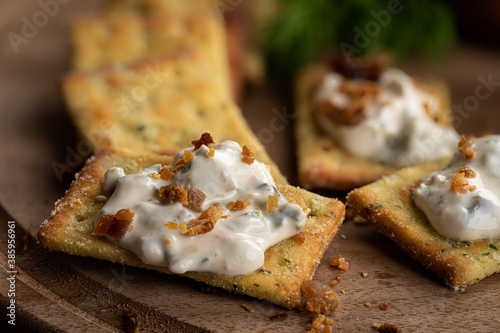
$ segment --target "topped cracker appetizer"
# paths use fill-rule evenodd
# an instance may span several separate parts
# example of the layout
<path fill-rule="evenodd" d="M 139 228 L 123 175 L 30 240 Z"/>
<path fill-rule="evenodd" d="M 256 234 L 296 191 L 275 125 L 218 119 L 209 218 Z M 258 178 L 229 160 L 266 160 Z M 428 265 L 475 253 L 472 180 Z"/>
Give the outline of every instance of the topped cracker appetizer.
<path fill-rule="evenodd" d="M 446 281 L 452 288 L 459 289 L 476 282 L 500 270 L 500 172 L 498 168 L 500 164 L 500 135 L 475 138 L 463 136 L 458 146 L 458 150 L 452 159 L 447 158 L 405 169 L 369 185 L 352 191 L 348 196 L 347 204 L 372 223 L 384 234 L 392 239 L 413 257 Z"/>
<path fill-rule="evenodd" d="M 297 136 L 299 167 L 299 181 L 305 188 L 320 188 L 344 190 L 367 184 L 402 167 L 409 166 L 451 155 L 459 137 L 451 125 L 451 113 L 448 106 L 444 85 L 438 82 L 432 82 L 426 85 L 410 77 L 396 68 L 387 68 L 379 58 L 347 61 L 344 57 L 331 63 L 330 67 L 322 66 L 308 68 L 299 77 L 296 90 L 297 106 Z"/>

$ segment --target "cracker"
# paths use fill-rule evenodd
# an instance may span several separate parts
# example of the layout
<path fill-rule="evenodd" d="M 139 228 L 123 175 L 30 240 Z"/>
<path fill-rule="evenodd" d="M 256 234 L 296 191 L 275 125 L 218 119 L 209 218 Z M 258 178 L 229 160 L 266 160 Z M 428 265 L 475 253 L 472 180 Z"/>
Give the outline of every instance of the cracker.
<path fill-rule="evenodd" d="M 354 156 L 345 152 L 335 144 L 334 140 L 319 127 L 313 110 L 315 94 L 324 77 L 329 71 L 325 66 L 309 67 L 299 75 L 296 87 L 296 110 L 297 114 L 296 127 L 296 133 L 299 183 L 305 188 L 346 190 L 367 184 L 393 172 L 397 169 L 390 166 Z M 445 126 L 451 126 L 451 113 L 449 109 L 446 89 L 445 85 L 437 81 L 429 81 L 427 85 L 438 98 L 440 102 L 439 114 L 434 115 L 439 122 Z"/>
<path fill-rule="evenodd" d="M 188 45 L 194 45 L 205 51 L 205 55 L 219 73 L 217 76 L 229 86 L 228 62 L 225 41 L 225 31 L 219 18 L 211 11 L 194 11 L 187 14 L 153 14 L 147 15 L 135 14 L 107 15 L 83 18 L 75 22 L 72 29 L 73 59 L 72 58 L 73 68 L 78 71 L 93 70 L 124 64 L 146 58 L 171 54 Z"/>
<path fill-rule="evenodd" d="M 352 191 L 347 197 L 347 205 L 352 208 L 376 226 L 378 230 L 395 242 L 412 257 L 434 272 L 453 288 L 458 289 L 474 283 L 500 270 L 500 252 L 493 248 L 500 249 L 500 240 L 490 241 L 458 242 L 442 236 L 438 234 L 428 221 L 424 213 L 417 208 L 411 199 L 413 187 L 433 172 L 441 169 L 447 165 L 449 158 L 401 170 L 391 175 L 364 187 Z"/>
<path fill-rule="evenodd" d="M 63 91 L 69 111 L 81 135 L 88 140 L 95 151 L 111 147 L 122 147 L 138 153 L 147 152 L 173 154 L 183 148 L 191 145 L 190 141 L 205 132 L 210 132 L 216 142 L 231 140 L 249 145 L 255 153 L 257 159 L 270 166 L 277 183 L 281 184 L 286 183 L 285 178 L 268 156 L 265 149 L 252 132 L 228 92 L 224 83 L 216 79 L 218 72 L 207 59 L 203 49 L 190 48 L 169 56 L 142 61 L 117 68 L 81 73 L 72 73 L 63 78 Z"/>
<path fill-rule="evenodd" d="M 302 231 L 304 235 L 303 241 L 298 237 L 292 237 L 277 244 L 266 251 L 265 264 L 261 271 L 246 275 L 233 277 L 209 273 L 197 273 L 189 272 L 181 275 L 224 289 L 270 301 L 287 308 L 296 308 L 302 304 L 301 287 L 303 283 L 312 279 L 315 270 L 320 260 L 339 227 L 344 217 L 344 205 L 337 200 L 323 197 L 292 186 L 278 186 L 278 190 L 291 202 L 296 203 L 311 210 Z M 98 213 L 105 203 L 98 200 L 97 196 L 104 194 L 101 184 L 106 170 L 114 166 L 124 167 L 126 173 L 131 173 L 153 164 L 160 163 L 169 164 L 173 157 L 153 155 L 137 158 L 129 152 L 119 152 L 115 150 L 105 150 L 89 160 L 66 194 L 56 205 L 51 218 L 43 223 L 39 232 L 39 238 L 42 244 L 51 249 L 77 255 L 94 257 L 133 266 L 151 269 L 170 274 L 172 273 L 165 267 L 157 267 L 144 264 L 135 254 L 118 246 L 104 238 L 91 235 Z"/>

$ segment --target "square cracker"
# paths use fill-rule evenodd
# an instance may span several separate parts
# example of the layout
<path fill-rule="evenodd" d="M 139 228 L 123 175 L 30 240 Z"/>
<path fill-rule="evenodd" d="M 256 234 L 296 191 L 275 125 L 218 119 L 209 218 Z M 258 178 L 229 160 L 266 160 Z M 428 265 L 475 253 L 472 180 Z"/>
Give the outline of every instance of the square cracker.
<path fill-rule="evenodd" d="M 444 279 L 446 283 L 455 289 L 461 288 L 474 283 L 500 270 L 500 252 L 494 248 L 500 249 L 500 240 L 466 242 L 455 241 L 439 235 L 428 221 L 424 213 L 416 207 L 412 199 L 412 189 L 419 184 L 421 180 L 428 177 L 432 172 L 440 170 L 448 164 L 449 158 L 401 170 L 393 174 L 364 187 L 355 190 L 348 194 L 347 205 L 376 226 L 378 230 L 394 241 L 406 252 L 415 259 Z"/>
<path fill-rule="evenodd" d="M 89 142 L 95 151 L 111 147 L 123 147 L 139 154 L 146 152 L 173 154 L 182 149 L 191 145 L 191 140 L 199 137 L 202 132 L 210 132 L 216 142 L 231 140 L 241 143 L 247 143 L 253 150 L 257 159 L 270 166 L 277 183 L 283 184 L 287 181 L 266 153 L 265 149 L 250 129 L 237 106 L 233 102 L 223 82 L 215 78 L 219 73 L 208 60 L 203 49 L 188 48 L 172 55 L 138 62 L 117 68 L 81 73 L 70 73 L 63 78 L 63 91 L 68 109 L 81 135 Z"/>
<path fill-rule="evenodd" d="M 347 190 L 367 184 L 395 171 L 394 167 L 357 157 L 343 151 L 328 134 L 321 129 L 314 114 L 316 92 L 324 77 L 330 70 L 323 66 L 315 66 L 306 69 L 300 73 L 296 85 L 296 110 L 297 114 L 296 127 L 296 134 L 299 184 L 305 188 L 343 190 Z M 426 83 L 426 88 L 436 95 L 440 103 L 439 113 L 435 115 L 437 121 L 445 126 L 451 126 L 451 114 L 448 103 L 447 91 L 445 85 L 438 81 L 430 81 Z"/>
<path fill-rule="evenodd" d="M 78 71 L 94 70 L 124 64 L 146 58 L 172 54 L 187 45 L 194 45 L 205 51 L 205 56 L 218 73 L 217 77 L 226 82 L 229 91 L 229 76 L 227 55 L 225 41 L 225 31 L 219 18 L 212 11 L 207 10 L 203 11 L 195 11 L 184 14 L 155 14 L 147 15 L 135 14 L 107 15 L 83 18 L 77 21 L 72 28 L 73 59 L 72 57 L 73 68 Z"/>
<path fill-rule="evenodd" d="M 291 202 L 310 209 L 305 226 L 301 229 L 305 237 L 302 243 L 298 237 L 293 237 L 276 244 L 266 251 L 263 269 L 251 274 L 232 277 L 218 274 L 189 272 L 181 275 L 224 289 L 270 301 L 287 308 L 296 308 L 302 304 L 301 287 L 303 283 L 312 279 L 314 272 L 329 244 L 335 235 L 344 217 L 344 205 L 337 200 L 323 197 L 289 185 L 278 186 L 278 190 Z M 123 167 L 127 174 L 157 163 L 166 164 L 171 163 L 172 157 L 161 155 L 153 155 L 138 157 L 128 152 L 119 152 L 111 150 L 106 150 L 88 160 L 80 175 L 73 183 L 64 197 L 57 202 L 51 218 L 43 223 L 39 232 L 39 240 L 48 248 L 71 254 L 94 257 L 133 266 L 157 270 L 169 274 L 173 274 L 165 267 L 157 267 L 144 264 L 135 254 L 116 245 L 105 238 L 91 235 L 98 213 L 105 203 L 97 200 L 96 196 L 104 194 L 101 186 L 106 170 L 115 166 Z"/>

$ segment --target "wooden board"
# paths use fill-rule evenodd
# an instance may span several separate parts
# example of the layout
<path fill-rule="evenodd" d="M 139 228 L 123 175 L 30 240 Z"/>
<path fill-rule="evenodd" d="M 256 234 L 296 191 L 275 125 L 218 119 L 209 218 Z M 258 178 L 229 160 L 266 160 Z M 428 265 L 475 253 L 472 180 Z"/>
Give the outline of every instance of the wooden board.
<path fill-rule="evenodd" d="M 219 290 L 214 294 L 202 294 L 200 284 L 183 278 L 133 268 L 88 258 L 83 258 L 50 252 L 39 247 L 33 239 L 41 222 L 49 216 L 55 200 L 62 196 L 88 153 L 86 147 L 80 145 L 73 126 L 66 114 L 57 85 L 58 78 L 67 69 L 69 50 L 67 34 L 70 22 L 77 16 L 95 10 L 98 1 L 81 1 L 60 5 L 60 11 L 15 53 L 7 37 L 8 32 L 21 33 L 24 15 L 30 21 L 41 7 L 19 4 L 19 10 L 0 11 L 0 106 L 0 214 L 0 263 L 2 267 L 0 279 L 0 305 L 4 312 L 9 301 L 7 276 L 7 220 L 16 220 L 17 255 L 16 262 L 22 273 L 16 276 L 16 328 L 33 331 L 119 331 L 125 328 L 126 313 L 131 306 L 139 313 L 141 331 L 199 332 L 208 330 L 219 332 L 261 332 L 274 331 L 299 332 L 305 329 L 312 314 L 282 309 L 269 303 Z M 330 315 L 335 319 L 334 331 L 371 331 L 374 323 L 392 323 L 406 331 L 418 332 L 437 331 L 500 331 L 497 302 L 500 297 L 500 274 L 490 277 L 462 292 L 449 290 L 432 272 L 427 271 L 369 225 L 347 221 L 329 248 L 316 273 L 315 280 L 326 283 L 342 273 L 342 282 L 334 287 L 341 299 L 340 307 Z M 269 85 L 248 91 L 242 102 L 242 108 L 252 127 L 291 182 L 295 184 L 295 169 L 291 114 L 293 107 L 289 93 Z M 472 100 L 481 77 L 492 75 L 492 81 L 500 82 L 500 54 L 461 45 L 444 61 L 437 63 L 404 63 L 405 70 L 422 75 L 437 75 L 449 81 L 454 104 L 460 104 Z M 500 103 L 500 88 L 495 86 L 489 98 L 480 101 L 478 109 L 469 112 L 457 128 L 463 133 L 500 132 L 500 123 L 497 108 Z M 350 269 L 344 273 L 329 266 L 329 259 L 340 253 L 350 262 Z M 28 250 L 22 254 L 21 238 L 31 226 Z M 286 321 L 270 321 L 269 316 L 285 312 L 290 315 Z M 249 314 L 241 306 L 242 302 L 250 305 L 256 310 Z M 383 312 L 379 307 L 386 301 L 390 307 Z M 2 312 L 1 327 L 6 326 L 6 316 Z M 342 198 L 346 193 L 325 193 Z M 360 271 L 366 271 L 369 276 L 362 278 Z M 370 308 L 364 306 L 365 301 L 372 303 Z"/>

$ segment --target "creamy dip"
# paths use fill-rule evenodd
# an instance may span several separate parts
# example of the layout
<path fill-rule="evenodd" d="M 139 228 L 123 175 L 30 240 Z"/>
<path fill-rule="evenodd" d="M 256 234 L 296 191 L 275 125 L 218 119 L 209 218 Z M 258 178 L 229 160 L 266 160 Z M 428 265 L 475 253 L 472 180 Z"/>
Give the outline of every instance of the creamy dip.
<path fill-rule="evenodd" d="M 176 172 L 173 178 L 166 180 L 153 176 L 159 172 L 161 165 L 154 165 L 136 173 L 125 175 L 122 168 L 111 168 L 106 173 L 103 188 L 114 192 L 100 212 L 99 217 L 104 214 L 115 213 L 121 209 L 128 208 L 135 214 L 131 228 L 122 239 L 106 236 L 114 243 L 135 253 L 144 263 L 157 266 L 168 266 L 169 270 L 175 273 L 184 273 L 189 271 L 218 273 L 232 276 L 254 272 L 263 266 L 266 249 L 298 233 L 306 221 L 306 215 L 300 206 L 289 203 L 278 191 L 267 166 L 256 160 L 251 165 L 242 161 L 242 149 L 237 142 L 226 141 L 213 147 L 213 152 L 205 144 L 196 150 L 192 148 L 183 150 L 177 154 L 171 166 L 175 166 L 177 161 L 183 158 L 184 151 L 194 151 L 194 158 Z M 177 230 L 170 230 L 165 224 L 173 221 L 177 226 L 182 222 L 189 226 L 190 221 L 200 217 L 200 213 L 193 211 L 179 202 L 166 204 L 159 195 L 159 189 L 169 184 L 179 184 L 185 189 L 197 189 L 207 195 L 200 209 L 204 210 L 219 203 L 224 216 L 217 222 L 212 230 L 204 234 L 189 236 Z M 251 204 L 240 211 L 231 211 L 226 207 L 229 202 L 252 200 Z M 276 211 L 268 214 L 266 208 L 268 197 L 278 194 L 278 206 Z"/>
<path fill-rule="evenodd" d="M 457 153 L 447 167 L 440 171 L 433 173 L 414 190 L 414 201 L 417 207 L 423 211 L 432 225 L 440 235 L 460 241 L 471 241 L 483 239 L 500 239 L 500 135 L 495 135 L 475 139 L 472 149 L 476 152 L 475 156 L 468 159 L 461 153 Z M 451 185 L 460 169 L 466 167 L 473 171 L 473 176 L 463 177 L 470 187 L 464 193 L 456 192 L 451 189 Z"/>
<path fill-rule="evenodd" d="M 318 111 L 319 123 L 332 138 L 347 152 L 360 157 L 399 167 L 409 166 L 451 155 L 459 138 L 455 130 L 451 128 L 445 128 L 437 123 L 427 114 L 426 109 L 435 111 L 438 107 L 436 99 L 429 93 L 417 87 L 412 79 L 400 70 L 390 68 L 383 72 L 378 81 L 368 81 L 368 83 L 376 85 L 379 93 L 369 96 L 364 96 L 363 120 L 353 126 L 335 123 Z M 318 104 L 327 101 L 337 108 L 346 109 L 353 101 L 359 101 L 359 96 L 353 98 L 340 89 L 342 84 L 349 80 L 353 86 L 367 84 L 366 80 L 353 80 L 347 79 L 336 73 L 330 73 L 325 76 L 316 96 Z"/>

